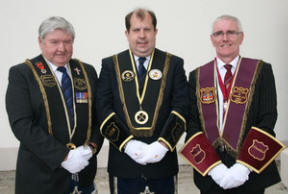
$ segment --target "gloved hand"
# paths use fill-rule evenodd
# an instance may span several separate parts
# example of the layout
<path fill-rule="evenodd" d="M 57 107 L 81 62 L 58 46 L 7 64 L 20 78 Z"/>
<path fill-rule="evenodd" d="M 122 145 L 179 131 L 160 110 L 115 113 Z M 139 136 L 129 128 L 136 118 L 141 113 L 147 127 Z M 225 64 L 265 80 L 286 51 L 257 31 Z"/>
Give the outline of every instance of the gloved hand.
<path fill-rule="evenodd" d="M 139 162 L 144 163 L 156 163 L 162 160 L 163 158 L 166 154 L 168 150 L 167 148 L 158 141 L 156 141 L 152 143 L 148 145 L 148 146 L 144 151 L 144 155 L 139 161 Z"/>
<path fill-rule="evenodd" d="M 146 165 L 146 163 L 144 162 L 140 162 L 139 160 L 143 157 L 144 149 L 149 145 L 145 143 L 138 140 L 131 140 L 126 144 L 124 152 L 132 159 L 136 162 L 142 165 Z"/>
<path fill-rule="evenodd" d="M 233 166 L 228 169 L 223 178 L 221 181 L 220 186 L 225 189 L 229 189 L 241 186 L 243 184 L 249 179 L 250 169 L 243 165 L 239 163 L 235 163 Z"/>
<path fill-rule="evenodd" d="M 87 150 L 87 149 L 82 146 L 79 147 L 73 150 L 70 150 L 68 154 L 67 159 L 62 162 L 60 165 L 71 173 L 75 173 L 79 172 L 83 169 L 89 164 L 88 159 L 89 161 L 90 156 Z M 91 150 L 90 151 L 91 153 Z"/>
<path fill-rule="evenodd" d="M 83 146 L 80 146 L 75 149 L 79 149 L 79 151 L 83 157 L 84 158 L 87 160 L 89 160 L 92 156 L 93 154 L 91 148 L 87 145 Z"/>
<path fill-rule="evenodd" d="M 209 177 L 210 175 L 214 181 L 220 186 L 220 184 L 223 178 L 225 173 L 226 173 L 228 169 L 225 164 L 221 163 L 217 165 L 211 169 L 208 173 Z"/>

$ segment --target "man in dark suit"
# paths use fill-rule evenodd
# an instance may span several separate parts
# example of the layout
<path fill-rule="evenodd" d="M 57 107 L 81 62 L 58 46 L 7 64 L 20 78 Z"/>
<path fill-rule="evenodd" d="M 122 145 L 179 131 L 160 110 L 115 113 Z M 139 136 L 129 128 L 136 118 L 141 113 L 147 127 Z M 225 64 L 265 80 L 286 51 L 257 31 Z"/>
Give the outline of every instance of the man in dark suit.
<path fill-rule="evenodd" d="M 175 193 L 176 187 L 174 183 L 178 170 L 178 164 L 177 155 L 175 147 L 179 139 L 186 128 L 186 121 L 188 106 L 188 86 L 183 66 L 183 59 L 155 48 L 155 43 L 157 31 L 156 27 L 157 21 L 155 15 L 152 11 L 142 9 L 138 9 L 133 11 L 126 16 L 126 36 L 128 40 L 130 49 L 110 57 L 103 59 L 97 90 L 97 109 L 101 132 L 110 142 L 108 169 L 110 177 L 110 187 L 111 193 L 125 194 L 137 194 L 141 193 L 170 194 Z"/>
<path fill-rule="evenodd" d="M 66 194 L 72 192 L 91 193 L 95 190 L 94 181 L 97 165 L 96 155 L 99 151 L 103 142 L 103 138 L 96 124 L 95 100 L 97 77 L 96 71 L 92 66 L 75 59 L 71 59 L 73 52 L 73 45 L 75 33 L 72 25 L 62 17 L 51 17 L 41 23 L 39 30 L 39 44 L 42 51 L 42 54 L 21 64 L 11 67 L 9 74 L 9 83 L 6 96 L 6 107 L 13 132 L 16 137 L 20 142 L 16 171 L 16 180 L 15 193 L 18 194 L 45 194 Z"/>
<path fill-rule="evenodd" d="M 280 179 L 274 159 L 284 147 L 275 137 L 274 126 L 277 118 L 276 97 L 275 83 L 271 65 L 261 60 L 239 57 L 239 49 L 244 37 L 240 22 L 236 17 L 225 15 L 216 19 L 213 25 L 213 30 L 211 36 L 211 40 L 216 50 L 217 55 L 215 59 L 191 72 L 189 77 L 191 104 L 190 110 L 191 114 L 188 125 L 187 142 L 181 152 L 189 161 L 195 169 L 194 174 L 194 182 L 200 190 L 202 194 L 243 194 L 263 194 L 265 188 L 280 181 Z"/>

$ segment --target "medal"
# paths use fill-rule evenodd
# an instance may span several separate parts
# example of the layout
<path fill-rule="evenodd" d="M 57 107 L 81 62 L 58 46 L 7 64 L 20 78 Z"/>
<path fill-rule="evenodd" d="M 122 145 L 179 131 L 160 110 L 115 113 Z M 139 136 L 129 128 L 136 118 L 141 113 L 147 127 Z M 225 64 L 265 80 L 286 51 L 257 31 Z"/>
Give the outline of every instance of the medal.
<path fill-rule="evenodd" d="M 67 142 L 66 147 L 71 150 L 76 149 L 76 145 L 71 142 L 69 143 L 68 144 Z"/>
<path fill-rule="evenodd" d="M 37 64 L 36 62 L 36 65 L 40 70 L 42 74 L 46 74 L 47 72 L 47 71 L 44 66 L 42 62 L 38 62 Z"/>
<path fill-rule="evenodd" d="M 123 81 L 127 81 L 128 82 L 133 80 L 135 76 L 135 75 L 132 71 L 128 70 L 127 70 L 122 73 L 122 77 L 121 75 Z"/>
<path fill-rule="evenodd" d="M 145 124 L 148 120 L 149 117 L 147 112 L 142 110 L 138 111 L 137 111 L 134 117 L 135 121 L 139 124 Z"/>
<path fill-rule="evenodd" d="M 158 69 L 153 69 L 149 71 L 149 77 L 153 80 L 158 80 L 162 78 L 162 72 Z"/>

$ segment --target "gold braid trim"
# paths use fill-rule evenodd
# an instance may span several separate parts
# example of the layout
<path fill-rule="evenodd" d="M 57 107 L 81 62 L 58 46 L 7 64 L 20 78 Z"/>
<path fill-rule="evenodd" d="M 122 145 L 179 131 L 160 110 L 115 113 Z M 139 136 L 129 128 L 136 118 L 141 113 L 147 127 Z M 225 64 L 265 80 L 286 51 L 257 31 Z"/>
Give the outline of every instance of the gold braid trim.
<path fill-rule="evenodd" d="M 25 64 L 29 65 L 28 66 L 31 70 L 39 86 L 40 91 L 41 91 L 44 104 L 45 108 L 46 116 L 47 118 L 48 132 L 50 135 L 53 135 L 52 125 L 49 106 L 47 95 L 43 85 L 32 63 L 29 59 L 26 59 Z"/>
<path fill-rule="evenodd" d="M 199 111 L 199 115 L 202 128 L 204 131 L 204 133 L 207 137 L 206 133 L 207 135 L 206 127 L 205 129 L 205 124 L 203 116 L 202 105 L 201 107 L 200 92 L 200 85 L 199 81 L 200 73 L 200 66 L 198 69 L 197 67 L 195 79 L 196 83 L 196 91 L 195 91 L 197 99 L 197 106 Z"/>
<path fill-rule="evenodd" d="M 80 60 L 76 59 L 76 62 L 77 60 L 82 70 L 85 80 L 87 86 L 88 98 L 88 126 L 86 139 L 84 145 L 88 145 L 91 135 L 92 121 L 92 96 L 91 85 L 90 85 L 86 70 L 85 69 L 83 64 Z"/>
<path fill-rule="evenodd" d="M 148 135 L 152 136 L 155 128 L 155 124 L 156 124 L 159 113 L 159 110 L 161 106 L 163 101 L 164 91 L 164 90 L 166 86 L 166 81 L 168 72 L 170 65 L 170 60 L 172 55 L 168 53 L 167 53 L 164 65 L 163 74 L 163 78 L 161 82 L 160 90 L 157 102 L 155 111 L 154 116 L 152 123 L 152 129 L 150 134 Z"/>
<path fill-rule="evenodd" d="M 247 122 L 247 117 L 250 110 L 252 101 L 253 99 L 255 88 L 256 83 L 258 79 L 259 75 L 263 65 L 263 62 L 259 60 L 259 61 L 256 66 L 257 66 L 254 72 L 254 73 L 250 86 L 250 91 L 248 96 L 248 100 L 246 104 L 245 111 L 243 115 L 243 120 L 241 125 L 241 129 L 237 146 L 237 148 L 235 151 L 226 140 L 221 138 L 222 141 L 227 145 L 226 148 L 225 148 L 229 155 L 230 155 L 235 158 L 237 158 L 241 147 L 243 142 L 242 143 L 244 132 L 245 134 L 245 129 Z M 221 142 L 217 141 L 217 142 L 214 147 L 221 145 Z M 240 61 L 239 62 L 240 64 Z"/>
<path fill-rule="evenodd" d="M 167 75 L 170 65 L 170 60 L 172 55 L 169 53 L 167 53 L 165 60 L 163 72 L 163 76 L 160 87 L 160 90 L 157 101 L 154 115 L 151 127 L 143 128 L 150 130 L 146 133 L 142 133 L 144 132 L 136 129 L 135 128 L 132 124 L 130 118 L 125 101 L 124 93 L 121 78 L 119 65 L 118 56 L 116 55 L 113 56 L 113 61 L 115 65 L 116 76 L 118 84 L 119 94 L 121 101 L 123 105 L 123 112 L 124 112 L 127 124 L 132 134 L 137 136 L 140 135 L 144 137 L 149 137 L 153 135 L 155 124 L 157 121 L 158 116 L 161 105 L 163 100 L 163 96 L 164 90 L 166 86 L 166 81 Z"/>
<path fill-rule="evenodd" d="M 248 95 L 248 100 L 246 104 L 244 115 L 244 117 L 242 123 L 239 139 L 237 147 L 237 154 L 236 152 L 235 157 L 238 156 L 241 146 L 243 138 L 244 133 L 245 131 L 245 127 L 247 123 L 247 117 L 250 110 L 252 101 L 253 99 L 255 88 L 256 83 L 258 79 L 259 75 L 263 65 L 262 61 L 259 60 L 259 61 L 256 66 L 253 77 L 251 82 L 249 96 Z"/>

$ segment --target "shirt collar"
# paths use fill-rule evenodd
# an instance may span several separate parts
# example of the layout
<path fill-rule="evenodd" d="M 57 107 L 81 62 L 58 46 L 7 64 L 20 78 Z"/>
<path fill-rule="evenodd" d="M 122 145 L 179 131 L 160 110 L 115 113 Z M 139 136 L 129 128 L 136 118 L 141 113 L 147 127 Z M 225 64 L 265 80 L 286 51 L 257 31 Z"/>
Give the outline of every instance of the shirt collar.
<path fill-rule="evenodd" d="M 229 64 L 232 65 L 232 69 L 236 69 L 240 56 L 239 55 L 233 59 Z M 225 68 L 224 65 L 227 64 L 223 62 L 220 58 L 216 57 L 217 63 L 218 70 L 219 69 Z"/>
<path fill-rule="evenodd" d="M 56 73 L 58 66 L 55 65 L 48 60 L 44 57 L 44 58 L 46 62 L 54 73 L 55 71 Z M 68 64 L 65 64 L 64 68 L 65 66 L 66 69 L 68 73 L 69 71 Z"/>
<path fill-rule="evenodd" d="M 134 54 L 134 58 L 136 62 L 137 61 L 138 64 L 138 60 L 140 57 Z M 151 55 L 148 56 L 144 58 L 146 58 L 146 62 L 148 60 L 149 61 L 151 57 Z"/>

